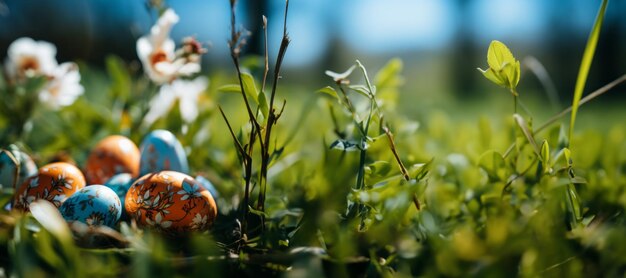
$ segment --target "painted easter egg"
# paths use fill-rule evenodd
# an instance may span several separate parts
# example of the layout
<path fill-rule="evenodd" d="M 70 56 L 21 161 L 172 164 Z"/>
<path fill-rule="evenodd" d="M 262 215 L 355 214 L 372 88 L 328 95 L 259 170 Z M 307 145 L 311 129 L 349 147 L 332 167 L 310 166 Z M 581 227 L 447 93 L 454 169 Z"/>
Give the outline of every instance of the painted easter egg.
<path fill-rule="evenodd" d="M 33 160 L 25 152 L 21 151 L 14 145 L 10 145 L 8 149 L 0 151 L 0 188 L 15 188 L 23 183 L 28 177 L 36 174 L 38 169 Z"/>
<path fill-rule="evenodd" d="M 122 209 L 121 202 L 117 194 L 111 188 L 101 185 L 91 185 L 81 189 L 68 198 L 60 207 L 61 214 L 65 220 L 69 222 L 74 221 L 79 221 L 90 226 L 100 226 L 105 225 L 113 228 L 120 219 Z"/>
<path fill-rule="evenodd" d="M 193 231 L 202 231 L 208 229 L 217 216 L 217 208 L 214 200 L 209 191 L 188 175 L 172 171 L 161 171 L 143 176 L 132 185 L 127 194 L 125 204 L 126 211 L 131 218 L 135 219 L 140 226 L 149 227 L 170 234 L 176 234 Z"/>
<path fill-rule="evenodd" d="M 129 139 L 123 136 L 117 135 L 113 135 L 105 138 L 99 142 L 91 152 L 86 162 L 85 173 L 88 184 L 103 184 L 110 178 L 116 174 L 123 173 L 129 173 L 136 178 L 139 174 L 139 165 L 140 155 L 139 150 L 135 144 Z"/>
<path fill-rule="evenodd" d="M 166 130 L 155 130 L 148 134 L 141 143 L 140 150 L 141 155 L 140 164 L 140 176 L 159 171 L 168 170 L 184 173 L 188 173 L 189 169 L 186 155 L 181 144 L 172 133 Z"/>
<path fill-rule="evenodd" d="M 58 207 L 70 196 L 84 187 L 86 183 L 82 173 L 76 166 L 63 162 L 56 162 L 44 166 L 40 168 L 37 174 L 32 176 L 25 180 L 17 190 L 14 197 L 14 206 L 16 209 L 27 210 L 30 203 L 37 199 L 44 199 L 51 202 Z"/>
<path fill-rule="evenodd" d="M 128 190 L 135 180 L 131 174 L 126 173 L 122 173 L 114 176 L 109 179 L 104 185 L 108 187 L 114 191 L 120 199 L 122 207 L 124 207 L 125 201 L 125 197 Z"/>

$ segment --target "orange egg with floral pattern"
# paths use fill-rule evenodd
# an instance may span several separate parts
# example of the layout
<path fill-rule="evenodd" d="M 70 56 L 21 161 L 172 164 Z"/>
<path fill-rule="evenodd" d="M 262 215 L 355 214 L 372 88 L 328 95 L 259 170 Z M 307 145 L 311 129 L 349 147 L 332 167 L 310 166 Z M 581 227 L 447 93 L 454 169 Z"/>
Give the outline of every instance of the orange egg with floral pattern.
<path fill-rule="evenodd" d="M 217 206 L 210 192 L 194 179 L 186 174 L 173 171 L 161 171 L 144 175 L 129 188 L 125 201 L 125 207 L 127 214 L 141 226 L 148 227 L 170 234 L 178 234 L 186 232 L 207 230 L 214 221 L 217 215 Z"/>
<path fill-rule="evenodd" d="M 138 147 L 129 139 L 123 136 L 117 135 L 113 135 L 105 138 L 99 142 L 91 152 L 86 162 L 85 171 L 86 178 L 89 184 L 104 184 L 110 178 L 117 174 L 124 173 L 128 173 L 135 177 L 139 175 L 139 167 L 140 153 Z"/>
<path fill-rule="evenodd" d="M 30 203 L 38 199 L 44 199 L 51 202 L 58 207 L 70 196 L 79 190 L 85 187 L 86 183 L 84 176 L 80 170 L 75 166 L 71 164 L 63 162 L 56 162 L 44 166 L 39 169 L 37 174 L 26 179 L 17 190 L 14 197 L 14 208 L 17 209 L 28 211 Z"/>

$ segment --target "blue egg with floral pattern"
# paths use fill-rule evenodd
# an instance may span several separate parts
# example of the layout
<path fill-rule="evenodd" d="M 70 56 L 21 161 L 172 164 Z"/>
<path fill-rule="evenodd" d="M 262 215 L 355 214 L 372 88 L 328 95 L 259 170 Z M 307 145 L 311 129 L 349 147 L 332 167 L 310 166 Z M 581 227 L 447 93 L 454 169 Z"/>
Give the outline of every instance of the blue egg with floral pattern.
<path fill-rule="evenodd" d="M 173 134 L 166 130 L 154 130 L 145 137 L 140 146 L 140 177 L 150 173 L 168 170 L 184 173 L 188 173 L 189 171 L 187 157 L 181 144 Z"/>
<path fill-rule="evenodd" d="M 91 185 L 83 188 L 69 197 L 60 207 L 60 211 L 65 220 L 69 222 L 75 221 L 79 221 L 91 227 L 104 226 L 114 227 L 121 217 L 121 201 L 117 194 L 110 188 L 103 185 Z"/>
<path fill-rule="evenodd" d="M 112 176 L 104 185 L 110 188 L 117 194 L 121 201 L 122 208 L 124 207 L 124 203 L 126 194 L 128 190 L 135 180 L 130 173 L 123 173 Z"/>
<path fill-rule="evenodd" d="M 22 184 L 28 177 L 37 174 L 38 168 L 34 162 L 27 154 L 20 150 L 14 145 L 10 145 L 8 149 L 4 150 L 0 150 L 0 188 L 15 188 Z"/>

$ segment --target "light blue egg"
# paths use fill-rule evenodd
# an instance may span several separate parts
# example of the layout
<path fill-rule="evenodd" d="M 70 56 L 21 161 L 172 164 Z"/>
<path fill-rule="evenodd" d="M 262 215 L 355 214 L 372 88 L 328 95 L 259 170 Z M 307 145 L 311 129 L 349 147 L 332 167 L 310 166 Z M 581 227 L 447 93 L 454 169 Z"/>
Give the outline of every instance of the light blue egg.
<path fill-rule="evenodd" d="M 10 145 L 8 149 L 0 151 L 0 188 L 15 188 L 22 184 L 27 178 L 37 173 L 38 169 L 33 160 L 25 153 L 21 151 L 14 145 Z"/>
<path fill-rule="evenodd" d="M 125 197 L 128 190 L 132 184 L 136 180 L 133 179 L 131 174 L 127 173 L 120 173 L 122 174 L 117 174 L 110 178 L 104 185 L 110 188 L 117 194 L 120 199 L 122 208 L 124 208 L 125 202 Z M 124 210 L 123 213 L 124 215 Z"/>
<path fill-rule="evenodd" d="M 154 130 L 146 136 L 141 144 L 140 149 L 141 158 L 140 159 L 140 176 L 144 176 L 146 174 L 166 170 L 170 170 L 185 173 L 189 172 L 187 157 L 181 144 L 173 134 L 166 130 Z"/>
<path fill-rule="evenodd" d="M 218 196 L 219 198 L 219 193 L 213 184 L 207 179 L 202 176 L 196 176 L 196 181 L 200 183 L 203 187 L 209 191 L 214 199 L 217 200 Z"/>
<path fill-rule="evenodd" d="M 79 221 L 90 226 L 98 226 L 105 225 L 110 227 L 114 227 L 121 217 L 122 208 L 120 199 L 112 189 L 103 185 L 91 185 L 85 187 L 72 195 L 63 203 L 59 209 L 62 215 L 66 221 Z"/>

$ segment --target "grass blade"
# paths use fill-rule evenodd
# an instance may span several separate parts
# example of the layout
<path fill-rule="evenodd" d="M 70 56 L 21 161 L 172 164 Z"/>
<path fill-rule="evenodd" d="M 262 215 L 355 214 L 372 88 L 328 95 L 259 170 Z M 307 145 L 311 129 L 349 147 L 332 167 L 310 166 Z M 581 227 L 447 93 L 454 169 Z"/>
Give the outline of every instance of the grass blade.
<path fill-rule="evenodd" d="M 576 83 L 572 108 L 569 131 L 569 136 L 568 145 L 571 141 L 579 103 L 584 89 L 597 44 L 608 1 L 609 0 L 603 0 L 602 3 L 586 45 L 581 63 Z"/>

